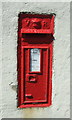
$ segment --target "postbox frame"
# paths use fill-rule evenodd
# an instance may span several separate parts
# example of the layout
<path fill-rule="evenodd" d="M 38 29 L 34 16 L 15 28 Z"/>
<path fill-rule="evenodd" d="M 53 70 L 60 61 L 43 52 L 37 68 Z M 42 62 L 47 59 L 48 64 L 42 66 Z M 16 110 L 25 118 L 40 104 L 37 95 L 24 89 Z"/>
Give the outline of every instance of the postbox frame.
<path fill-rule="evenodd" d="M 19 44 L 17 48 L 17 52 L 18 50 L 17 55 L 17 61 L 18 61 L 17 65 L 17 69 L 18 73 L 17 71 L 18 75 L 17 74 L 18 82 L 18 108 L 34 107 L 47 107 L 51 105 L 52 103 L 52 66 L 53 52 L 53 40 L 47 47 L 44 43 L 44 45 L 38 45 L 40 46 L 36 45 L 31 46 L 31 45 L 26 46 L 22 46 L 21 43 L 23 41 L 22 38 L 22 33 L 26 34 L 24 33 L 27 31 L 24 32 L 24 29 L 20 29 L 20 28 L 19 26 L 18 37 L 18 44 Z M 41 49 L 45 48 L 49 50 L 49 59 L 50 57 L 49 61 L 50 59 L 49 64 L 49 77 L 48 75 L 49 79 L 48 83 L 49 82 L 48 96 L 47 100 L 48 98 L 48 102 L 46 103 L 40 102 L 42 103 L 36 104 L 24 104 L 24 83 L 25 85 L 24 80 L 24 73 L 23 75 L 24 71 L 23 72 L 24 69 L 22 68 L 26 67 L 24 65 L 24 49 L 27 48 L 41 48 Z M 51 22 L 52 27 L 51 30 L 53 31 L 45 31 L 46 33 L 47 34 L 47 32 L 49 32 L 48 34 L 52 34 L 50 33 L 52 32 L 53 35 L 54 31 L 53 28 L 54 30 L 54 15 L 52 18 L 52 24 Z M 42 52 L 39 53 L 41 53 L 40 58 L 40 72 L 42 72 L 42 66 L 41 65 L 42 61 L 41 57 L 42 59 L 41 55 L 42 57 Z M 30 72 L 33 73 L 39 73 L 37 72 Z M 44 30 L 43 32 L 41 31 L 40 33 L 44 33 Z M 31 29 L 30 32 L 32 32 Z M 28 32 L 29 34 L 29 29 Z M 37 14 L 36 16 L 38 16 Z M 30 58 L 30 55 L 29 56 Z"/>

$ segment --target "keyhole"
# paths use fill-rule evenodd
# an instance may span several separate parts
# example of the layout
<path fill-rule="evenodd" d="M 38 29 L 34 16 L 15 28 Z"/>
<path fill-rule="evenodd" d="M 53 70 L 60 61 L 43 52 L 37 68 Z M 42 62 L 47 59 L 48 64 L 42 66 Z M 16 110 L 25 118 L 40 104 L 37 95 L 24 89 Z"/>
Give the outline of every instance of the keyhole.
<path fill-rule="evenodd" d="M 29 76 L 29 81 L 32 82 L 36 82 L 36 77 L 33 76 Z"/>

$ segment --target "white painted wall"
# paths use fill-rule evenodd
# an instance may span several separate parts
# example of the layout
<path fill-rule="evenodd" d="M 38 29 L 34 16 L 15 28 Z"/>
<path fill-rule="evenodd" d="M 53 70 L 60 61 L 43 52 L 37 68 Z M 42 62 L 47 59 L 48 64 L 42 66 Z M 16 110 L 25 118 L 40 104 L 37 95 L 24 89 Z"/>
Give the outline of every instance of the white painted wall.
<path fill-rule="evenodd" d="M 28 2 L 30 3 L 24 2 L 3 2 L 2 5 L 2 28 L 3 26 L 2 35 L 2 40 L 3 47 L 2 45 L 3 58 L 2 63 L 3 61 L 2 72 L 3 70 L 2 79 L 2 84 L 1 82 L 2 90 L 2 108 L 1 112 L 2 118 L 69 118 L 70 116 L 70 3 L 66 2 L 54 3 L 47 3 L 49 2 L 44 3 L 38 2 L 39 3 L 34 3 Z M 21 109 L 17 108 L 17 38 L 18 20 L 18 16 L 19 12 L 27 12 L 46 13 L 54 13 L 56 14 L 55 21 L 55 31 L 54 38 L 55 36 L 54 46 L 53 51 L 54 49 L 53 58 L 53 73 L 52 82 L 53 86 L 52 97 L 52 106 L 48 107 L 40 108 L 27 108 Z"/>

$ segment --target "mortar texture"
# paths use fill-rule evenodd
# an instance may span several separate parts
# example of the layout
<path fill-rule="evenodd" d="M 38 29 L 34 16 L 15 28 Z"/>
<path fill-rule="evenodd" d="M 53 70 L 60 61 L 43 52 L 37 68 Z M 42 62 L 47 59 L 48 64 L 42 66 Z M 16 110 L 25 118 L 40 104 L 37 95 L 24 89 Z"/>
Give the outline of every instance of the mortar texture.
<path fill-rule="evenodd" d="M 54 3 L 47 2 L 45 3 L 37 2 L 39 3 L 33 2 L 3 2 L 2 5 L 2 28 L 3 26 L 2 33 L 2 40 L 3 38 L 2 45 L 3 43 L 2 48 L 3 57 L 2 61 L 3 66 L 2 71 L 3 71 L 2 76 L 2 84 L 1 82 L 2 88 L 2 110 L 1 112 L 2 118 L 69 118 L 70 116 L 70 3 L 66 2 Z M 18 24 L 18 14 L 21 12 L 33 12 L 41 14 L 44 13 L 49 14 L 54 13 L 56 14 L 55 19 L 55 29 L 54 38 L 55 38 L 54 42 L 53 51 L 53 66 L 52 85 L 52 105 L 49 107 L 30 108 L 26 108 L 22 109 L 17 108 L 17 64 L 17 42 L 18 36 L 17 38 Z"/>

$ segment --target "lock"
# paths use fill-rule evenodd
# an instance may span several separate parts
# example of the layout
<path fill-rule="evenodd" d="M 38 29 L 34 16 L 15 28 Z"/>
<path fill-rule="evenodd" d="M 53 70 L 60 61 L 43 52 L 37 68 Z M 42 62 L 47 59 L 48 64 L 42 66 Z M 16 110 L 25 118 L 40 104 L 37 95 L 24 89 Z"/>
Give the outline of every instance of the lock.
<path fill-rule="evenodd" d="M 52 95 L 52 65 L 53 47 L 53 42 L 54 36 L 53 38 L 54 28 L 54 17 L 51 13 L 51 15 L 42 15 L 32 14 L 21 14 L 19 15 L 18 32 L 18 53 L 17 55 L 18 65 L 17 69 L 18 67 L 18 107 L 22 108 L 27 107 L 46 107 L 51 105 L 52 103 L 52 99 L 51 101 Z"/>
<path fill-rule="evenodd" d="M 37 82 L 37 75 L 35 74 L 26 74 L 26 78 L 27 82 L 29 82 L 30 84 L 30 82 L 34 83 Z"/>

